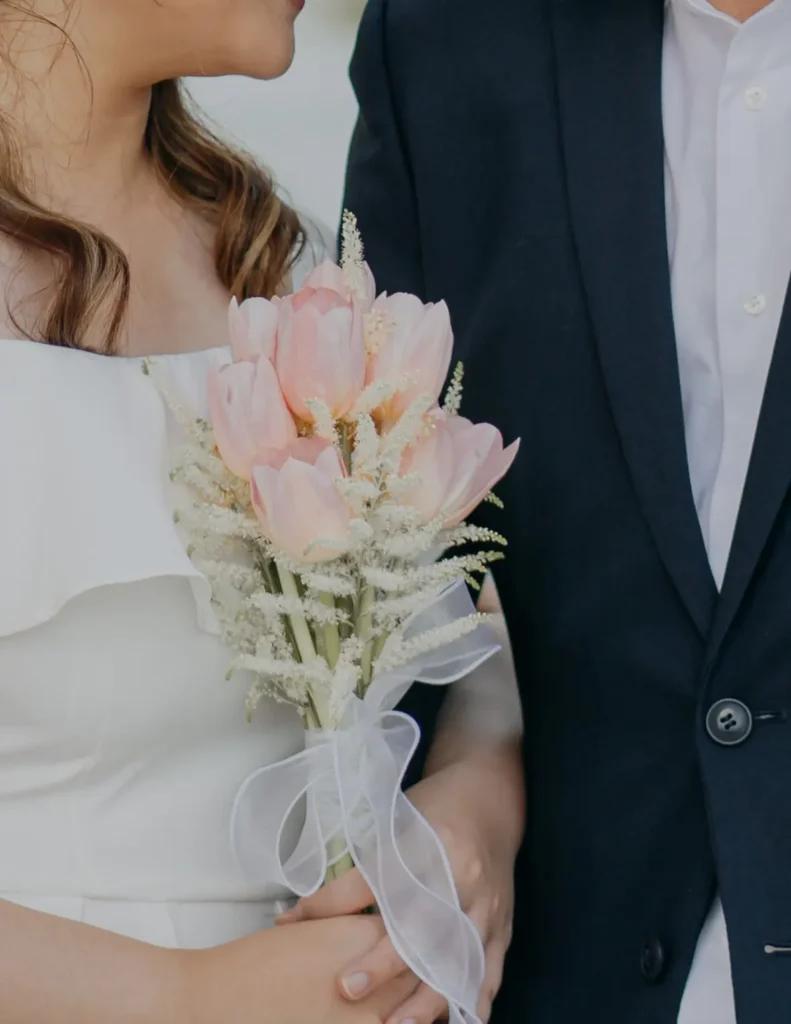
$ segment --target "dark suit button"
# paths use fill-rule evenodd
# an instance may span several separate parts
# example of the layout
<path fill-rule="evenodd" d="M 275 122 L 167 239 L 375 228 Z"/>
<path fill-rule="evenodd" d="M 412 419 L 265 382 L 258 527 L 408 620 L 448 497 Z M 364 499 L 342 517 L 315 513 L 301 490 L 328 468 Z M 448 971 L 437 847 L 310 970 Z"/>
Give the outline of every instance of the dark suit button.
<path fill-rule="evenodd" d="M 728 746 L 736 746 L 745 742 L 751 734 L 753 727 L 753 716 L 748 707 L 740 701 L 733 699 L 724 699 L 713 704 L 706 715 L 705 724 L 707 732 L 711 739 L 719 745 Z"/>
<path fill-rule="evenodd" d="M 653 983 L 659 981 L 665 969 L 666 957 L 664 946 L 659 939 L 652 939 L 646 943 L 642 952 L 640 962 L 641 973 L 646 980 Z"/>

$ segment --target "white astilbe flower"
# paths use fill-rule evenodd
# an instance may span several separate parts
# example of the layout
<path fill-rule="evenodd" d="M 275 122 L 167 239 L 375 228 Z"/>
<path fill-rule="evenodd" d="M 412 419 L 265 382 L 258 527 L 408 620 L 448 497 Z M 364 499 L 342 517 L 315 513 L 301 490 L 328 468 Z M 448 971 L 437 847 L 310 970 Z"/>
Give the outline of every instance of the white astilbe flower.
<path fill-rule="evenodd" d="M 329 406 L 321 399 L 309 399 L 305 403 L 313 418 L 313 430 L 315 435 L 337 445 L 339 441 L 339 434 Z"/>
<path fill-rule="evenodd" d="M 380 445 L 382 468 L 385 473 L 398 473 L 406 448 L 416 443 L 430 426 L 426 421 L 426 416 L 433 404 L 430 396 L 424 395 L 417 398 L 410 404 L 398 422 L 381 440 Z"/>
<path fill-rule="evenodd" d="M 385 644 L 377 663 L 377 671 L 383 673 L 396 669 L 421 655 L 445 646 L 471 633 L 481 625 L 491 621 L 491 616 L 476 613 L 424 632 L 415 637 L 407 639 L 398 634 L 392 635 Z"/>
<path fill-rule="evenodd" d="M 341 610 L 324 604 L 319 600 L 313 597 L 297 598 L 268 592 L 260 589 L 249 598 L 249 604 L 257 610 L 268 616 L 291 615 L 303 615 L 309 622 L 321 625 L 340 625 L 348 621 L 348 616 Z"/>
<path fill-rule="evenodd" d="M 392 382 L 377 380 L 366 386 L 357 400 L 352 410 L 351 417 L 353 421 L 358 421 L 364 416 L 371 414 L 396 394 L 399 389 L 399 384 Z"/>
<path fill-rule="evenodd" d="M 368 412 L 358 415 L 356 422 L 356 437 L 351 464 L 352 473 L 354 477 L 374 480 L 379 473 L 379 437 L 373 419 Z"/>
<path fill-rule="evenodd" d="M 364 254 L 362 240 L 357 225 L 356 217 L 349 211 L 344 211 L 342 224 L 341 267 L 350 288 L 360 299 L 365 297 L 365 286 L 364 282 L 366 270 L 364 263 Z"/>
<path fill-rule="evenodd" d="M 358 585 L 356 579 L 351 573 L 347 574 L 340 570 L 335 574 L 315 569 L 304 569 L 300 575 L 305 586 L 314 591 L 328 594 L 336 598 L 352 597 L 356 596 Z"/>
<path fill-rule="evenodd" d="M 507 546 L 507 541 L 504 536 L 488 528 L 465 524 L 442 532 L 438 536 L 439 541 L 445 550 L 454 547 L 470 544 L 493 544 L 503 547 Z"/>
<path fill-rule="evenodd" d="M 180 520 L 197 534 L 257 542 L 262 539 L 259 525 L 256 520 L 240 511 L 219 506 L 200 503 L 189 507 L 180 513 Z"/>
<path fill-rule="evenodd" d="M 455 367 L 450 384 L 447 390 L 443 404 L 443 408 L 445 412 L 451 415 L 457 415 L 460 411 L 463 389 L 464 366 L 462 362 L 458 362 Z"/>
<path fill-rule="evenodd" d="M 360 664 L 364 651 L 365 645 L 357 638 L 352 637 L 342 643 L 341 653 L 335 669 L 331 687 L 330 708 L 332 716 L 335 720 L 339 720 L 349 697 L 357 692 L 360 682 Z"/>

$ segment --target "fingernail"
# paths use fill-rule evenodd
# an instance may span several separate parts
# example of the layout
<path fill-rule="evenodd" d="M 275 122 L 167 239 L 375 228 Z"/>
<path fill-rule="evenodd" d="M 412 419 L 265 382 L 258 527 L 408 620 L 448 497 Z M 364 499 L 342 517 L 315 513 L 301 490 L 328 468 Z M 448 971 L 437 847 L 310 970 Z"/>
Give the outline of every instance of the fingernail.
<path fill-rule="evenodd" d="M 346 976 L 343 980 L 342 984 L 345 991 L 348 996 L 355 999 L 360 997 L 366 992 L 370 984 L 369 976 L 365 973 L 359 972 Z"/>
<path fill-rule="evenodd" d="M 417 1020 L 413 1018 L 411 1018 L 401 1021 L 401 1024 L 418 1024 Z"/>
<path fill-rule="evenodd" d="M 301 912 L 299 907 L 294 907 L 280 915 L 276 920 L 276 924 L 288 924 L 297 922 L 300 918 Z"/>

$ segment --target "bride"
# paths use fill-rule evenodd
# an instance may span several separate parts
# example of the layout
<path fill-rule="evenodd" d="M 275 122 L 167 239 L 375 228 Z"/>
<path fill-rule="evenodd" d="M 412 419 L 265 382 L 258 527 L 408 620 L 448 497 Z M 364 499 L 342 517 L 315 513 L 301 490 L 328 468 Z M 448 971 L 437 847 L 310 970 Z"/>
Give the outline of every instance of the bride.
<path fill-rule="evenodd" d="M 141 357 L 157 355 L 178 393 L 200 408 L 207 369 L 224 355 L 229 296 L 274 295 L 299 277 L 310 254 L 298 216 L 280 201 L 264 171 L 209 136 L 188 111 L 176 81 L 185 74 L 278 77 L 292 60 L 294 22 L 305 0 L 0 0 L 0 319 L 0 646 L 0 1016 L 6 1024 L 309 1024 L 430 1023 L 443 1009 L 398 962 L 376 919 L 353 913 L 367 901 L 360 878 L 350 875 L 270 928 L 288 905 L 284 891 L 250 886 L 235 864 L 227 834 L 232 802 L 240 783 L 253 769 L 295 753 L 303 739 L 301 725 L 291 710 L 265 703 L 249 725 L 244 716 L 245 679 L 224 680 L 228 658 L 210 629 L 199 581 L 172 520 L 175 499 L 166 469 L 179 448 L 176 428 L 152 384 L 141 372 Z M 508 939 L 512 866 L 522 831 L 512 673 L 506 657 L 498 723 L 492 721 L 495 668 L 490 669 L 485 707 L 472 684 L 458 692 L 454 715 L 434 744 L 431 775 L 410 794 L 446 841 L 463 903 L 485 936 L 489 967 L 485 1000 L 493 996 Z"/>

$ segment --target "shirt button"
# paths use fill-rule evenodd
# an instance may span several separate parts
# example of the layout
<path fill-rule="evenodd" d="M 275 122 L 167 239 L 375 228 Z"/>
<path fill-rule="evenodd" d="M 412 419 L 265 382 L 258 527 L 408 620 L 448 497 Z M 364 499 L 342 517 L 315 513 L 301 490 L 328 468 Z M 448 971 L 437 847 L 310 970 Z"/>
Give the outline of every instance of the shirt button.
<path fill-rule="evenodd" d="M 765 106 L 767 99 L 767 93 L 761 87 L 755 86 L 748 89 L 745 93 L 745 102 L 748 109 L 752 111 L 759 111 Z"/>
<path fill-rule="evenodd" d="M 766 296 L 760 293 L 756 293 L 748 297 L 744 304 L 746 312 L 754 316 L 759 316 L 767 309 L 767 301 Z"/>
<path fill-rule="evenodd" d="M 720 746 L 739 746 L 749 738 L 753 728 L 753 717 L 749 708 L 740 701 L 731 698 L 718 701 L 711 706 L 706 716 L 705 727 L 710 738 Z"/>

